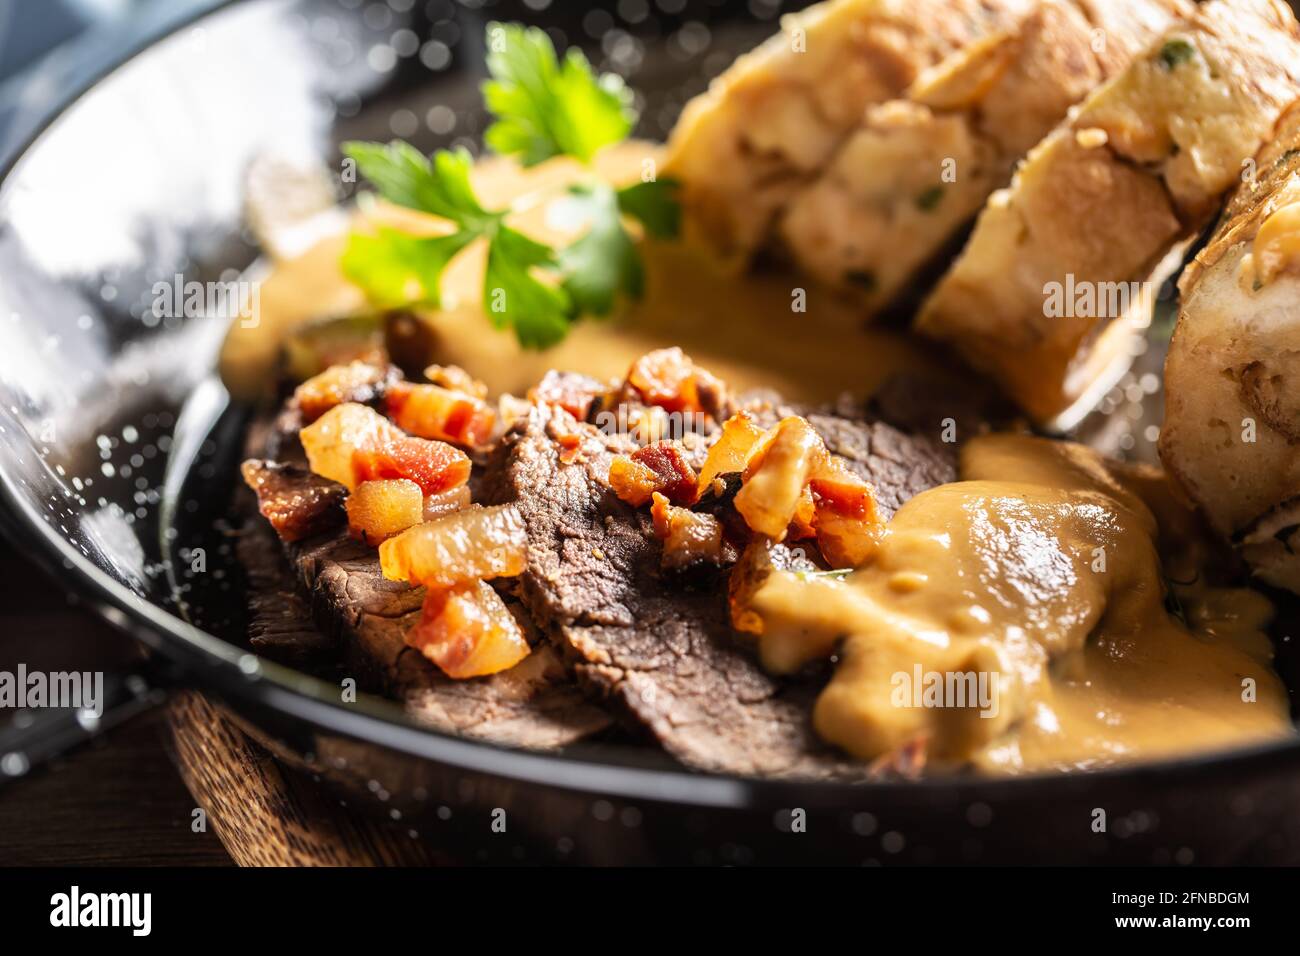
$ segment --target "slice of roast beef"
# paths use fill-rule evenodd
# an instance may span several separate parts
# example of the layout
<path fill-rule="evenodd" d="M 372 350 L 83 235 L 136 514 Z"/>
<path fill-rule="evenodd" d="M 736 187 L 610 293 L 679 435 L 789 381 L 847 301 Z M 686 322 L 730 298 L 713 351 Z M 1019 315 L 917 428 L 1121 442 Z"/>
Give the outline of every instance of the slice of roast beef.
<path fill-rule="evenodd" d="M 375 550 L 341 533 L 297 547 L 295 564 L 311 599 L 313 615 L 319 627 L 338 636 L 346 650 L 345 659 L 367 686 L 376 686 L 402 701 L 408 713 L 431 726 L 507 745 L 543 749 L 563 746 L 598 732 L 610 724 L 609 714 L 583 697 L 553 646 L 543 638 L 537 641 L 533 653 L 515 668 L 488 677 L 458 680 L 447 677 L 405 641 L 405 634 L 418 618 L 424 590 L 383 578 Z"/>
<path fill-rule="evenodd" d="M 669 753 L 690 766 L 716 772 L 826 778 L 864 778 L 871 769 L 841 756 L 817 741 L 809 722 L 815 686 L 777 681 L 762 671 L 751 650 L 729 627 L 725 585 L 692 591 L 664 579 L 660 571 L 661 546 L 653 536 L 649 515 L 620 501 L 608 485 L 609 461 L 635 448 L 630 439 L 580 423 L 560 407 L 541 403 L 511 427 L 490 458 L 481 488 L 490 503 L 514 502 L 523 514 L 530 540 L 528 567 L 519 580 L 520 597 L 539 625 L 557 635 L 577 662 L 577 674 L 588 688 L 609 700 L 653 735 Z M 951 455 L 925 440 L 912 438 L 884 424 L 820 413 L 809 416 L 831 447 L 874 483 L 888 514 L 911 495 L 955 476 Z M 750 399 L 750 407 L 773 420 L 789 411 L 776 400 Z"/>
<path fill-rule="evenodd" d="M 399 700 L 409 715 L 431 727 L 505 745 L 553 750 L 602 731 L 612 723 L 609 714 L 582 694 L 564 660 L 549 640 L 532 630 L 533 653 L 510 671 L 482 678 L 453 681 L 404 641 L 405 634 L 419 616 L 424 590 L 383 578 L 376 550 L 350 538 L 345 529 L 329 529 L 298 542 L 278 543 L 265 522 L 255 520 L 238 547 L 249 576 L 250 641 L 259 652 L 297 666 L 320 661 L 327 653 L 335 656 L 339 674 L 356 677 L 360 686 Z M 296 466 L 249 462 L 254 473 L 274 477 L 258 484 L 273 487 L 279 502 L 299 500 L 315 508 L 326 482 Z M 521 613 L 526 632 L 532 626 Z"/>

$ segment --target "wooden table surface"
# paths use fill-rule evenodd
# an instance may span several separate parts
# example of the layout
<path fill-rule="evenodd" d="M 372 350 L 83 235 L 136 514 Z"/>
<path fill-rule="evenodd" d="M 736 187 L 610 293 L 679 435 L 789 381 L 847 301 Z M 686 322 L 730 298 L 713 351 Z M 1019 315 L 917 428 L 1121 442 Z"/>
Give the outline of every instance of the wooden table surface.
<path fill-rule="evenodd" d="M 448 862 L 437 850 L 410 838 L 405 831 L 346 811 L 304 776 L 282 766 L 222 716 L 218 707 L 197 693 L 178 693 L 165 707 L 125 725 L 57 764 L 0 788 L 0 865 L 423 865 Z M 22 662 L 31 670 L 117 670 L 129 665 L 139 653 L 134 644 L 71 599 L 62 589 L 0 538 L 0 670 L 12 671 Z M 195 828 L 195 811 L 202 809 L 205 827 Z M 12 717 L 0 711 L 0 723 Z"/>
<path fill-rule="evenodd" d="M 194 832 L 190 823 L 195 805 L 166 749 L 166 714 L 161 711 L 134 721 L 56 766 L 0 788 L 0 865 L 230 865 L 231 859 L 213 830 Z M 0 540 L 0 670 L 13 671 L 19 662 L 38 670 L 112 670 L 129 663 L 136 652 L 133 643 L 71 600 L 55 582 Z M 0 722 L 11 718 L 0 711 Z"/>

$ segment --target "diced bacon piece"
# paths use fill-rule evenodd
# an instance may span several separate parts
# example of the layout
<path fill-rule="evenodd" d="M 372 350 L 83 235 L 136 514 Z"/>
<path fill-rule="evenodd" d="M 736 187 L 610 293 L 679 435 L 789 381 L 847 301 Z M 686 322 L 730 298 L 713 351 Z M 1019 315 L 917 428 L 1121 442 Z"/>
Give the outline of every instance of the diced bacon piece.
<path fill-rule="evenodd" d="M 644 355 L 633 364 L 627 375 L 627 384 L 638 392 L 641 397 L 647 404 L 658 405 L 670 411 L 688 410 L 695 405 L 694 372 L 694 362 L 677 346 L 650 352 Z"/>
<path fill-rule="evenodd" d="M 610 390 L 608 385 L 590 377 L 577 373 L 552 370 L 547 372 L 540 382 L 530 393 L 532 400 L 552 404 L 563 408 L 580 421 L 587 420 L 594 403 Z"/>
<path fill-rule="evenodd" d="M 531 652 L 520 625 L 496 591 L 486 582 L 477 580 L 446 589 L 430 589 L 425 598 L 420 619 L 406 635 L 406 643 L 417 649 L 449 677 L 463 679 L 493 674 L 511 668 Z"/>
<path fill-rule="evenodd" d="M 281 540 L 292 542 L 326 530 L 338 524 L 343 516 L 342 507 L 345 491 L 340 485 L 317 476 L 297 466 L 253 459 L 244 462 L 241 467 L 242 478 L 257 496 L 259 512 L 267 519 Z"/>
<path fill-rule="evenodd" d="M 346 504 L 350 534 L 363 542 L 376 544 L 422 522 L 424 511 L 424 497 L 419 485 L 407 479 L 382 479 L 363 482 L 349 495 Z"/>
<path fill-rule="evenodd" d="M 781 420 L 758 444 L 746 468 L 743 486 L 735 497 L 735 506 L 752 530 L 778 541 L 785 539 L 788 527 L 798 511 L 809 477 L 824 463 L 826 451 L 821 438 L 807 421 L 796 415 Z"/>
<path fill-rule="evenodd" d="M 294 396 L 304 422 L 311 423 L 335 406 L 350 402 L 364 404 L 372 401 L 380 395 L 395 373 L 390 369 L 359 360 L 346 364 L 332 366 L 305 381 L 296 388 Z"/>
<path fill-rule="evenodd" d="M 638 359 L 628 372 L 626 383 L 646 404 L 660 407 L 669 412 L 705 413 L 717 419 L 726 403 L 726 391 L 721 381 L 706 370 L 697 366 L 678 346 L 649 352 Z"/>
<path fill-rule="evenodd" d="M 686 460 L 680 445 L 671 441 L 659 441 L 636 450 L 631 456 L 618 456 L 610 464 L 610 483 L 620 498 L 635 507 L 644 504 L 654 492 L 659 492 L 675 504 L 690 504 L 695 501 L 697 483 L 694 471 Z"/>
<path fill-rule="evenodd" d="M 339 482 L 351 490 L 364 480 L 407 478 L 419 485 L 424 494 L 434 494 L 465 484 L 470 474 L 470 461 L 464 453 L 448 444 L 409 436 L 369 407 L 347 402 L 331 409 L 299 432 L 312 472 Z"/>
<path fill-rule="evenodd" d="M 405 431 L 422 438 L 438 440 L 469 448 L 482 447 L 491 437 L 496 419 L 495 409 L 480 398 L 466 392 L 454 391 L 438 385 L 415 384 L 402 382 L 393 385 L 387 392 L 387 412 L 394 422 Z"/>
<path fill-rule="evenodd" d="M 357 450 L 353 457 L 353 468 L 357 482 L 382 478 L 408 478 L 417 483 L 426 494 L 435 494 L 465 484 L 470 474 L 471 463 L 464 453 L 444 442 L 426 440 L 403 435 L 394 439 L 381 449 L 375 451 Z"/>
<path fill-rule="evenodd" d="M 809 479 L 809 487 L 816 505 L 814 523 L 819 547 L 826 561 L 834 568 L 857 568 L 869 561 L 876 551 L 884 524 L 871 485 L 847 469 L 840 459 L 831 456 L 823 467 Z"/>
<path fill-rule="evenodd" d="M 378 549 L 383 577 L 439 588 L 446 588 L 476 580 L 521 574 L 526 565 L 528 539 L 522 516 L 512 504 L 490 507 L 476 507 L 454 512 L 424 523 L 384 542 Z"/>

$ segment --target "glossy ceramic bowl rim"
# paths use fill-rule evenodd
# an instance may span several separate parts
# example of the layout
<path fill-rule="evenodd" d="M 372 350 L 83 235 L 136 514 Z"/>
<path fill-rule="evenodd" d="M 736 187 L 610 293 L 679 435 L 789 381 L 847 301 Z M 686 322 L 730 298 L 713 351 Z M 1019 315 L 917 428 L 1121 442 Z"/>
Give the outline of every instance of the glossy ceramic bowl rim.
<path fill-rule="evenodd" d="M 444 733 L 416 723 L 391 702 L 363 694 L 354 705 L 340 703 L 336 689 L 322 680 L 251 654 L 151 604 L 112 578 L 51 529 L 18 491 L 4 461 L 0 459 L 0 495 L 16 526 L 9 531 L 16 544 L 35 545 L 38 558 L 56 576 L 70 575 L 66 587 L 86 600 L 101 617 L 182 668 L 202 688 L 211 688 L 229 699 L 259 704 L 327 731 L 447 766 L 537 785 L 629 798 L 735 808 L 770 806 L 797 796 L 805 804 L 828 806 L 859 804 L 872 795 L 953 793 L 995 796 L 1052 785 L 1073 788 L 1152 776 L 1190 776 L 1203 772 L 1256 770 L 1275 760 L 1300 758 L 1300 738 L 1074 773 L 1037 773 L 1011 777 L 935 776 L 912 782 L 851 783 L 706 774 L 690 770 L 617 764 L 570 753 L 548 754 L 508 748 Z M 144 30 L 122 42 L 91 75 L 52 98 L 53 105 L 39 126 L 0 162 L 0 190 L 48 130 L 94 86 L 160 41 L 203 19 L 219 15 L 238 0 L 222 0 L 158 29 Z"/>

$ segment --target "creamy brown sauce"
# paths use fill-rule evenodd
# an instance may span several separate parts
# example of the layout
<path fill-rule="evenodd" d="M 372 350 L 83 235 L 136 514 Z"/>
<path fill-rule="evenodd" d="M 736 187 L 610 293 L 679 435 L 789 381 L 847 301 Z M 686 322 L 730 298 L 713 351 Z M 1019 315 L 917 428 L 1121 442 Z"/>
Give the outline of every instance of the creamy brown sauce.
<path fill-rule="evenodd" d="M 815 727 L 824 738 L 866 759 L 920 737 L 940 763 L 975 766 L 994 772 L 1081 768 L 1258 741 L 1291 733 L 1285 688 L 1270 666 L 1272 648 L 1265 631 L 1273 610 L 1265 597 L 1246 589 L 1187 587 L 1180 593 L 1186 624 L 1167 610 L 1158 536 L 1177 537 L 1179 529 L 1160 527 L 1144 496 L 1167 492 L 1152 475 L 1130 476 L 1081 446 L 1010 434 L 973 439 L 963 450 L 960 481 L 927 491 L 905 504 L 888 525 L 875 560 L 842 580 L 779 573 L 755 598 L 755 607 L 770 625 L 759 639 L 764 660 L 790 670 L 838 645 L 841 659 L 814 712 Z"/>
<path fill-rule="evenodd" d="M 493 392 L 525 393 L 551 367 L 580 371 L 599 377 L 621 377 L 636 358 L 653 348 L 676 344 L 735 388 L 768 387 L 797 400 L 830 400 L 845 391 L 868 395 L 889 375 L 902 369 L 939 377 L 945 373 L 923 348 L 896 331 L 864 328 L 852 304 L 785 273 L 732 275 L 713 269 L 700 254 L 675 243 L 648 243 L 645 247 L 647 285 L 645 298 L 607 319 L 583 319 L 560 345 L 541 353 L 520 348 L 511 332 L 494 330 L 480 307 L 484 250 L 472 248 L 450 265 L 443 279 L 443 309 L 424 316 L 438 335 L 440 362 L 458 364 L 487 383 Z M 326 236 L 301 257 L 278 263 L 262 284 L 258 327 L 234 329 L 222 358 L 222 377 L 242 394 L 255 395 L 269 376 L 283 331 L 310 318 L 359 312 L 366 306 L 358 290 L 344 279 L 338 268 L 344 236 Z M 505 160 L 489 159 L 476 165 L 474 187 L 486 207 L 501 207 L 525 197 L 534 206 L 511 221 L 529 234 L 548 241 L 563 240 L 569 230 L 555 216 L 563 207 L 551 201 L 584 170 L 570 161 L 553 161 L 526 171 Z M 595 173 L 619 185 L 639 180 L 645 160 L 658 158 L 659 148 L 647 143 L 629 143 L 600 154 Z M 794 312 L 800 289 L 806 311 Z"/>
<path fill-rule="evenodd" d="M 1252 591 L 1198 588 L 1181 593 L 1188 626 L 1166 612 L 1157 537 L 1169 537 L 1163 480 L 1119 472 L 1085 448 L 1000 435 L 970 442 L 963 453 L 961 482 L 936 488 L 909 501 L 890 522 L 876 560 L 844 579 L 774 573 L 758 596 L 767 626 L 758 650 L 769 669 L 785 672 L 838 651 L 841 660 L 813 715 L 819 734 L 865 759 L 923 735 L 939 761 L 999 772 L 1099 766 L 1117 761 L 1223 747 L 1291 734 L 1285 689 L 1270 667 L 1271 647 L 1264 631 L 1273 609 Z M 469 250 L 444 275 L 442 309 L 424 316 L 437 335 L 437 362 L 461 365 L 497 393 L 524 394 L 550 367 L 620 378 L 635 358 L 652 348 L 675 344 L 736 388 L 769 387 L 801 400 L 827 400 L 845 391 L 867 395 L 895 371 L 908 370 L 942 381 L 946 373 L 918 344 L 888 329 L 864 329 L 853 306 L 786 274 L 725 275 L 676 243 L 647 244 L 647 296 L 610 319 L 581 321 L 562 344 L 544 353 L 521 350 L 510 332 L 494 330 L 479 307 L 483 251 Z M 338 270 L 345 237 L 337 226 L 300 254 L 273 263 L 262 284 L 256 327 L 234 326 L 221 357 L 222 375 L 234 393 L 250 397 L 264 389 L 286 332 L 308 320 L 364 312 L 365 300 Z M 477 166 L 474 184 L 485 205 L 497 207 L 524 197 L 533 207 L 515 220 L 526 232 L 552 241 L 566 236 L 550 200 L 582 171 L 569 162 L 551 162 L 528 172 L 498 159 Z M 981 718 L 977 708 L 900 706 L 895 674 L 918 674 L 971 673 L 997 674 L 997 714 Z M 616 184 L 634 181 L 658 148 L 634 142 L 603 154 L 595 172 Z M 1178 577 L 1190 580 L 1194 551 L 1184 547 Z M 379 216 L 437 229 L 400 211 L 381 210 Z M 1105 571 L 1095 570 L 1098 548 L 1105 550 Z M 807 311 L 791 308 L 803 288 Z M 925 700 L 924 686 L 908 698 Z"/>

